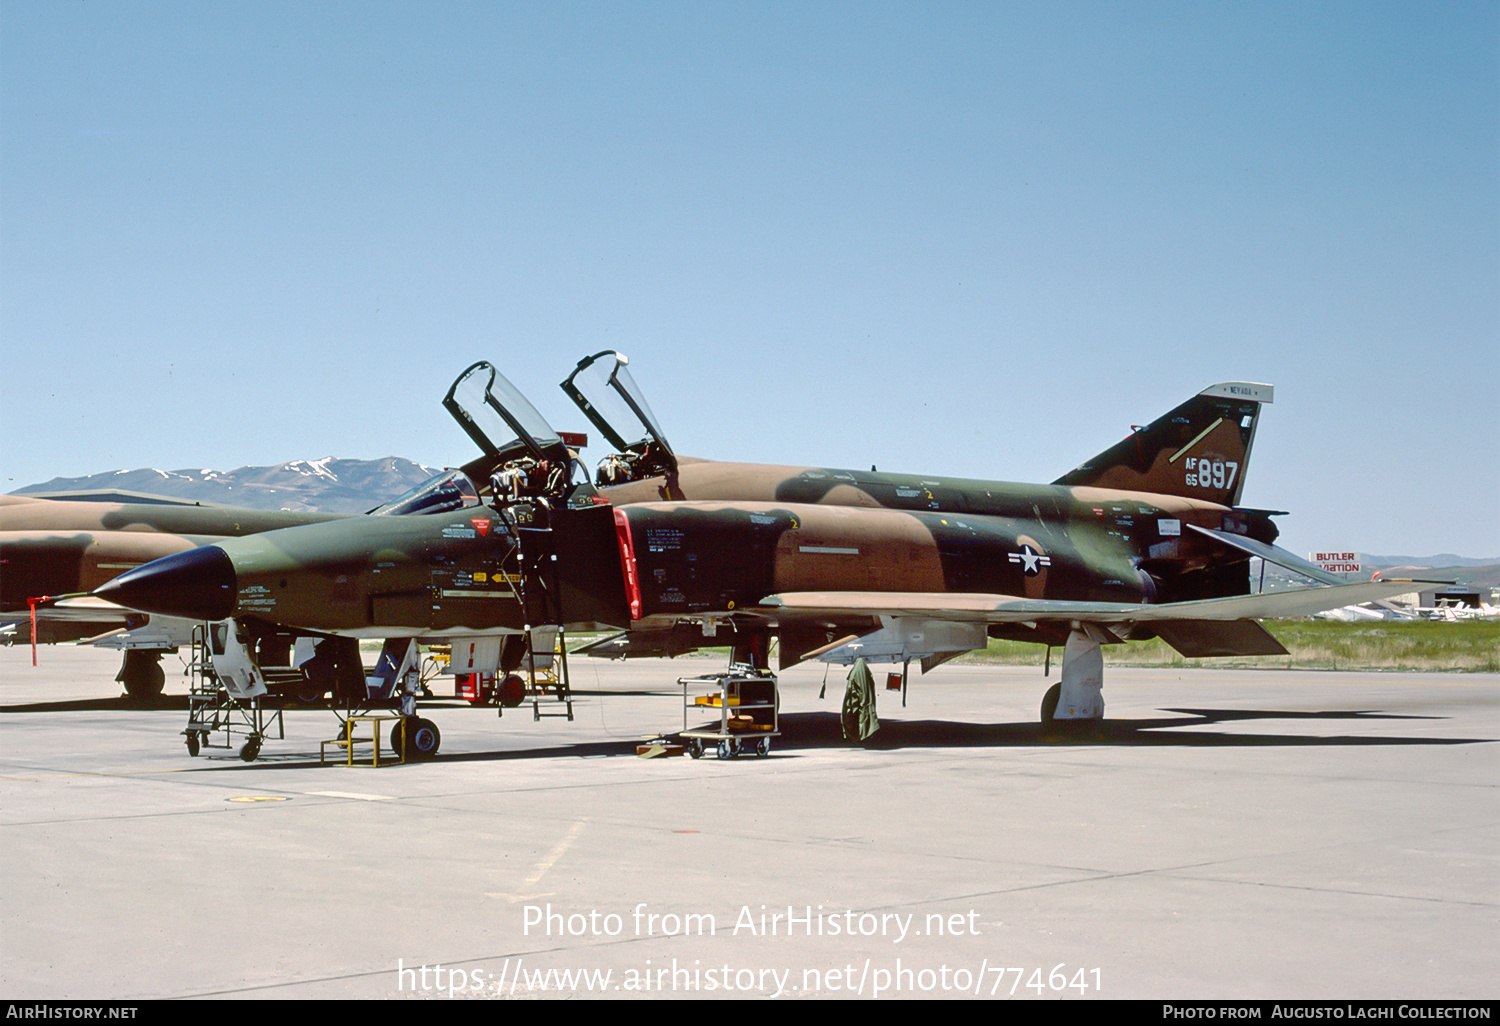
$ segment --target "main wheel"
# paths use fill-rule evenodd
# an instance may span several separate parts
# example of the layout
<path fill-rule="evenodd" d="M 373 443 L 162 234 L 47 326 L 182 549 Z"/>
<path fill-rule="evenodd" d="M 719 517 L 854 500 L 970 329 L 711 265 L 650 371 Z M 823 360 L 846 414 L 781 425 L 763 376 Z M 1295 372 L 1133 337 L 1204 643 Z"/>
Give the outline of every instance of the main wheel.
<path fill-rule="evenodd" d="M 124 684 L 127 695 L 133 700 L 140 702 L 152 700 L 163 692 L 165 678 L 164 671 L 160 665 L 161 651 L 130 649 L 125 652 L 121 668 L 115 679 Z"/>
<path fill-rule="evenodd" d="M 1073 738 L 1086 737 L 1099 729 L 1102 720 L 1089 718 L 1079 719 L 1056 719 L 1056 711 L 1060 702 L 1061 684 L 1053 684 L 1044 695 L 1041 707 L 1041 725 L 1044 733 L 1054 736 Z"/>
<path fill-rule="evenodd" d="M 1054 683 L 1045 692 L 1041 703 L 1040 716 L 1043 726 L 1049 726 L 1055 723 L 1055 713 L 1060 700 L 1061 687 L 1060 683 Z"/>

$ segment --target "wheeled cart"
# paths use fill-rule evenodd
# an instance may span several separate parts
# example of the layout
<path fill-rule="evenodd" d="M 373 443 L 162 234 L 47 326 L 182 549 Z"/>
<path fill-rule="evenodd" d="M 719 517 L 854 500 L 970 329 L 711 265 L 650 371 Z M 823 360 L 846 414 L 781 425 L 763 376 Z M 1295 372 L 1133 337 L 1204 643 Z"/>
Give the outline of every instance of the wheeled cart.
<path fill-rule="evenodd" d="M 769 753 L 773 737 L 779 736 L 778 722 L 779 696 L 776 677 L 768 671 L 735 664 L 726 672 L 678 679 L 683 689 L 684 727 L 681 733 L 687 753 L 700 759 L 708 746 L 715 746 L 720 760 L 750 752 L 762 757 Z M 717 720 L 690 729 L 689 722 L 717 712 Z"/>

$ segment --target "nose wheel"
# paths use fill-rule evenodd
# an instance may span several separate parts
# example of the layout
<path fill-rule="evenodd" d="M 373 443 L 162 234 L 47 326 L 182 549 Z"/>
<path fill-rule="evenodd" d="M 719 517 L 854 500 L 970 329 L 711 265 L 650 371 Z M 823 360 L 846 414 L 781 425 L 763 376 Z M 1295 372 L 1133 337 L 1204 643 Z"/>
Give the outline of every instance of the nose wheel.
<path fill-rule="evenodd" d="M 439 728 L 429 719 L 418 717 L 406 717 L 394 727 L 392 735 L 392 745 L 394 750 L 405 759 L 424 759 L 435 755 L 440 747 L 441 739 Z"/>

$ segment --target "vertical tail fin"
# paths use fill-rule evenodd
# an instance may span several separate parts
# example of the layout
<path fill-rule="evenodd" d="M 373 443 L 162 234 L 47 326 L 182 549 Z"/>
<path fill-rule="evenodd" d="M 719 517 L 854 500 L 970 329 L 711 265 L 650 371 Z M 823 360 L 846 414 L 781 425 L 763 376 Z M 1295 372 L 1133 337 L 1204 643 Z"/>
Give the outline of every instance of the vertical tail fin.
<path fill-rule="evenodd" d="M 1056 480 L 1055 485 L 1090 486 L 1192 497 L 1229 506 L 1238 506 L 1261 405 L 1273 402 L 1273 385 L 1239 382 L 1226 382 L 1212 385 L 1163 416 Z"/>

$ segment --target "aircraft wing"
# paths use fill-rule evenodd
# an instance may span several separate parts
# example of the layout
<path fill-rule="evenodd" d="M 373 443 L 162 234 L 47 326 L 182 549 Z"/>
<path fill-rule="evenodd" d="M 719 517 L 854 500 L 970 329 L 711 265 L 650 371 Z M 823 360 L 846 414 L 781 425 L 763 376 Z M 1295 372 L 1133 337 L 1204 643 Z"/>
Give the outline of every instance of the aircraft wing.
<path fill-rule="evenodd" d="M 1352 583 L 1280 592 L 1158 604 L 1038 599 L 992 594 L 872 592 L 801 592 L 767 596 L 759 606 L 777 617 L 902 616 L 989 624 L 1072 621 L 1100 624 L 1147 623 L 1180 620 L 1232 620 L 1298 617 L 1329 609 L 1410 592 L 1413 583 L 1409 579 Z"/>

